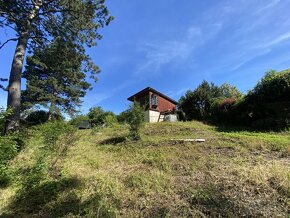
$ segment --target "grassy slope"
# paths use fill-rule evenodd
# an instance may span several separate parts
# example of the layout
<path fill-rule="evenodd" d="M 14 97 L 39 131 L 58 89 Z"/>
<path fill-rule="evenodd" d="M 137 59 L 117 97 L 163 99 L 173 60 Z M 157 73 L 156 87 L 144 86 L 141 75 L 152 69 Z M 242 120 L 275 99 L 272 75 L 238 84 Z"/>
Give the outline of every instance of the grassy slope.
<path fill-rule="evenodd" d="M 13 217 L 17 216 L 54 217 L 64 216 L 71 217 L 83 216 L 94 217 L 159 217 L 163 216 L 180 217 L 229 216 L 227 217 L 244 216 L 286 217 L 290 209 L 290 132 L 278 133 L 257 133 L 245 131 L 228 131 L 208 126 L 198 122 L 170 123 L 147 124 L 142 133 L 142 141 L 136 142 L 131 142 L 124 140 L 128 130 L 123 126 L 112 129 L 104 129 L 97 133 L 90 130 L 78 131 L 79 139 L 58 162 L 62 166 L 58 176 L 51 178 L 37 170 L 36 166 L 39 160 L 35 159 L 36 153 L 42 143 L 41 138 L 36 136 L 28 141 L 28 145 L 16 159 L 11 162 L 12 170 L 15 175 L 15 182 L 8 187 L 0 189 L 0 215 L 3 210 L 2 216 Z M 206 143 L 184 143 L 169 140 L 179 138 L 206 138 Z M 38 185 L 23 191 L 24 187 L 36 180 Z M 33 179 L 27 177 L 27 172 L 35 172 Z"/>

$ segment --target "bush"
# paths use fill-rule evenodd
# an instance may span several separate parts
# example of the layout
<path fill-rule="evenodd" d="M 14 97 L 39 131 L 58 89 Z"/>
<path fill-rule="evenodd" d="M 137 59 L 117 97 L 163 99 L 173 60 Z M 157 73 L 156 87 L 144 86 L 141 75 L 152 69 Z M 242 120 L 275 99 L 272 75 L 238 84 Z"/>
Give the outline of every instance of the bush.
<path fill-rule="evenodd" d="M 246 95 L 242 105 L 243 109 L 247 112 L 250 125 L 255 128 L 268 129 L 284 129 L 289 127 L 290 113 L 290 103 L 289 99 L 290 93 L 290 71 L 288 70 L 280 72 L 270 71 L 266 73 L 266 74 L 256 86 L 255 88 Z"/>
<path fill-rule="evenodd" d="M 176 111 L 177 115 L 179 121 L 186 121 L 186 115 L 185 114 L 182 110 L 178 110 Z"/>
<path fill-rule="evenodd" d="M 234 122 L 234 118 L 233 111 L 237 102 L 238 101 L 234 98 L 227 98 L 225 99 L 219 99 L 213 103 L 212 108 L 211 107 L 212 112 L 211 117 L 212 115 L 212 121 L 222 124 L 233 124 Z"/>
<path fill-rule="evenodd" d="M 7 165 L 9 160 L 10 160 L 17 155 L 17 142 L 9 137 L 0 137 L 0 187 L 4 187 L 7 186 L 10 180 L 10 176 L 8 172 Z"/>
<path fill-rule="evenodd" d="M 226 99 L 232 99 L 230 98 L 239 99 L 242 97 L 242 93 L 234 86 L 227 84 L 223 84 L 219 87 L 213 83 L 208 83 L 207 81 L 203 81 L 194 91 L 188 90 L 185 95 L 180 98 L 179 103 L 179 109 L 184 112 L 187 120 L 191 120 L 194 119 L 206 121 L 214 119 L 213 114 L 214 113 L 213 109 L 216 109 L 217 104 Z"/>
<path fill-rule="evenodd" d="M 121 112 L 117 117 L 118 122 L 121 123 L 128 123 L 129 117 L 129 115 L 130 111 L 128 110 L 124 110 L 126 111 Z"/>
<path fill-rule="evenodd" d="M 139 103 L 135 102 L 130 106 L 130 107 L 128 111 L 128 123 L 130 128 L 130 135 L 129 133 L 130 138 L 134 140 L 138 140 L 141 138 L 140 135 L 140 131 L 142 127 L 144 124 L 144 112 L 142 108 Z"/>
<path fill-rule="evenodd" d="M 47 112 L 43 110 L 38 110 L 40 111 L 34 111 L 29 114 L 26 119 L 25 119 L 28 124 L 33 125 L 42 124 L 48 121 L 48 112 Z"/>
<path fill-rule="evenodd" d="M 90 121 L 89 117 L 86 115 L 80 115 L 73 118 L 73 119 L 69 121 L 69 124 L 73 125 L 77 127 L 83 122 L 85 122 Z"/>
<path fill-rule="evenodd" d="M 0 165 L 6 164 L 8 160 L 12 159 L 17 153 L 17 142 L 8 136 L 6 137 L 0 137 Z"/>
<path fill-rule="evenodd" d="M 3 108 L 0 108 L 0 134 L 1 136 L 4 132 L 5 124 L 5 112 Z"/>
<path fill-rule="evenodd" d="M 106 127 L 114 127 L 118 122 L 117 117 L 115 115 L 111 114 L 107 114 L 104 119 L 104 123 Z"/>
<path fill-rule="evenodd" d="M 88 114 L 88 117 L 93 126 L 99 126 L 106 125 L 106 120 L 110 126 L 110 122 L 114 120 L 117 122 L 116 116 L 113 112 L 109 111 L 105 111 L 100 107 L 93 107 L 95 108 L 91 108 Z M 110 116 L 107 118 L 105 117 Z M 113 117 L 115 118 L 112 118 Z"/>
<path fill-rule="evenodd" d="M 43 137 L 44 142 L 48 149 L 53 150 L 55 150 L 57 141 L 59 140 L 62 135 L 74 134 L 76 130 L 74 126 L 70 125 L 69 124 L 62 121 L 53 121 L 55 122 L 50 122 L 45 124 L 40 127 L 40 130 L 41 134 Z"/>
<path fill-rule="evenodd" d="M 2 107 L 0 107 L 0 135 L 3 135 L 4 134 L 5 126 L 6 118 L 10 115 L 12 111 L 10 110 L 6 110 Z"/>

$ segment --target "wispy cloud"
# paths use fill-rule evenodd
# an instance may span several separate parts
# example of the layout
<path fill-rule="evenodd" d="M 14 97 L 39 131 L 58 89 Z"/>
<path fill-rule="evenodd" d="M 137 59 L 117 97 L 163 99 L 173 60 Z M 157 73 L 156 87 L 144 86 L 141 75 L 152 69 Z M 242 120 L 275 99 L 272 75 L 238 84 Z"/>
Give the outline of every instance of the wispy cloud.
<path fill-rule="evenodd" d="M 272 40 L 266 41 L 256 46 L 256 48 L 264 48 L 271 47 L 290 40 L 290 31 L 288 32 L 287 32 L 283 34 L 271 39 Z"/>
<path fill-rule="evenodd" d="M 183 39 L 174 41 L 150 42 L 145 43 L 141 46 L 140 51 L 145 52 L 145 60 L 137 69 L 135 74 L 139 74 L 145 71 L 152 71 L 156 72 L 164 65 L 171 63 L 172 61 L 176 61 L 186 59 L 192 52 L 194 48 L 202 43 L 203 38 L 201 29 L 198 27 L 190 27 L 187 31 L 186 37 Z"/>
<path fill-rule="evenodd" d="M 130 80 L 128 80 L 120 85 L 115 87 L 108 90 L 104 90 L 100 92 L 93 91 L 93 92 L 87 94 L 85 98 L 83 99 L 85 103 L 85 107 L 82 107 L 82 111 L 88 111 L 89 109 L 89 108 L 97 106 L 101 103 L 111 98 L 119 92 L 134 83 L 134 81 Z"/>
<path fill-rule="evenodd" d="M 173 90 L 166 93 L 169 97 L 174 98 L 179 97 L 184 94 L 184 93 L 190 89 L 191 88 L 182 88 L 174 91 Z"/>
<path fill-rule="evenodd" d="M 266 10 L 267 10 L 275 6 L 282 1 L 280 0 L 271 0 L 269 3 L 255 11 L 254 14 L 256 15 L 260 14 Z"/>
<path fill-rule="evenodd" d="M 233 71 L 237 70 L 246 64 L 255 59 L 262 56 L 267 54 L 271 52 L 271 49 L 270 48 L 260 51 L 252 51 L 252 53 L 248 53 L 248 51 L 245 56 L 240 58 L 239 57 L 240 62 L 234 66 L 231 70 Z"/>

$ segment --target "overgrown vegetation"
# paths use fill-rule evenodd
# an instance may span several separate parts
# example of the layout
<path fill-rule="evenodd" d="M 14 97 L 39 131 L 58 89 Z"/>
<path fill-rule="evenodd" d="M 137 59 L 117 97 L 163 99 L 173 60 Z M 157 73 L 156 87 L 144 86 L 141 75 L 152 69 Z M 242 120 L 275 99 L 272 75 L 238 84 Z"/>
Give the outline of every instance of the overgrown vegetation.
<path fill-rule="evenodd" d="M 290 102 L 289 98 L 290 94 L 290 70 L 279 72 L 269 71 L 254 88 L 252 91 L 243 96 L 235 87 L 225 84 L 219 87 L 212 83 L 210 84 L 205 81 L 193 91 L 189 91 L 179 100 L 180 108 L 185 114 L 187 120 L 191 120 L 196 119 L 204 121 L 212 122 L 216 124 L 228 125 L 245 126 L 257 129 L 266 129 L 279 130 L 289 128 L 290 112 Z"/>
<path fill-rule="evenodd" d="M 116 122 L 117 124 L 117 119 L 115 114 L 113 112 L 109 111 L 105 111 L 100 107 L 94 107 L 93 109 L 92 107 L 87 115 L 91 123 L 95 126 L 103 126 L 101 125 L 109 126 L 113 126 Z"/>
<path fill-rule="evenodd" d="M 129 125 L 129 130 L 130 130 L 129 134 L 130 138 L 134 140 L 138 140 L 141 138 L 140 133 L 141 129 L 144 124 L 144 111 L 140 104 L 136 102 L 132 103 L 134 104 L 131 104 L 127 113 L 128 120 L 127 121 Z"/>
<path fill-rule="evenodd" d="M 125 140 L 130 131 L 129 126 L 125 125 L 99 129 L 98 134 L 94 134 L 92 130 L 81 130 L 77 131 L 68 124 L 61 122 L 50 122 L 30 129 L 26 135 L 25 147 L 12 151 L 10 156 L 6 156 L 4 171 L 9 181 L 0 188 L 0 217 L 152 217 L 287 217 L 290 207 L 290 165 L 289 161 L 290 153 L 290 132 L 254 132 L 247 130 L 214 127 L 198 122 L 186 122 L 147 124 L 140 130 L 141 140 L 135 141 Z M 170 139 L 205 138 L 207 142 L 201 143 L 194 143 L 170 140 Z"/>

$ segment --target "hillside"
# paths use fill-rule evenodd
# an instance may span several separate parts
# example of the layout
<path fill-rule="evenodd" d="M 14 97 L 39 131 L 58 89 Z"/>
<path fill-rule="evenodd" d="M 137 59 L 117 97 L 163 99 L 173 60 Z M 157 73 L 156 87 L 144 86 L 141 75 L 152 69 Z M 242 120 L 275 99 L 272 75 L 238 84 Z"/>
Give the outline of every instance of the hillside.
<path fill-rule="evenodd" d="M 147 124 L 142 131 L 142 140 L 137 142 L 126 141 L 127 127 L 119 126 L 98 130 L 78 130 L 75 135 L 64 138 L 59 141 L 60 152 L 56 155 L 55 151 L 43 151 L 43 139 L 40 133 L 30 133 L 20 154 L 12 160 L 9 168 L 14 180 L 9 185 L 0 189 L 0 217 L 149 217 L 216 217 L 220 216 L 231 217 L 287 217 L 290 209 L 290 132 L 272 133 L 255 132 L 218 128 L 197 122 L 171 123 Z M 187 138 L 203 138 L 207 140 L 203 143 L 173 141 L 169 139 L 184 139 Z M 65 144 L 71 145 L 66 150 Z"/>

